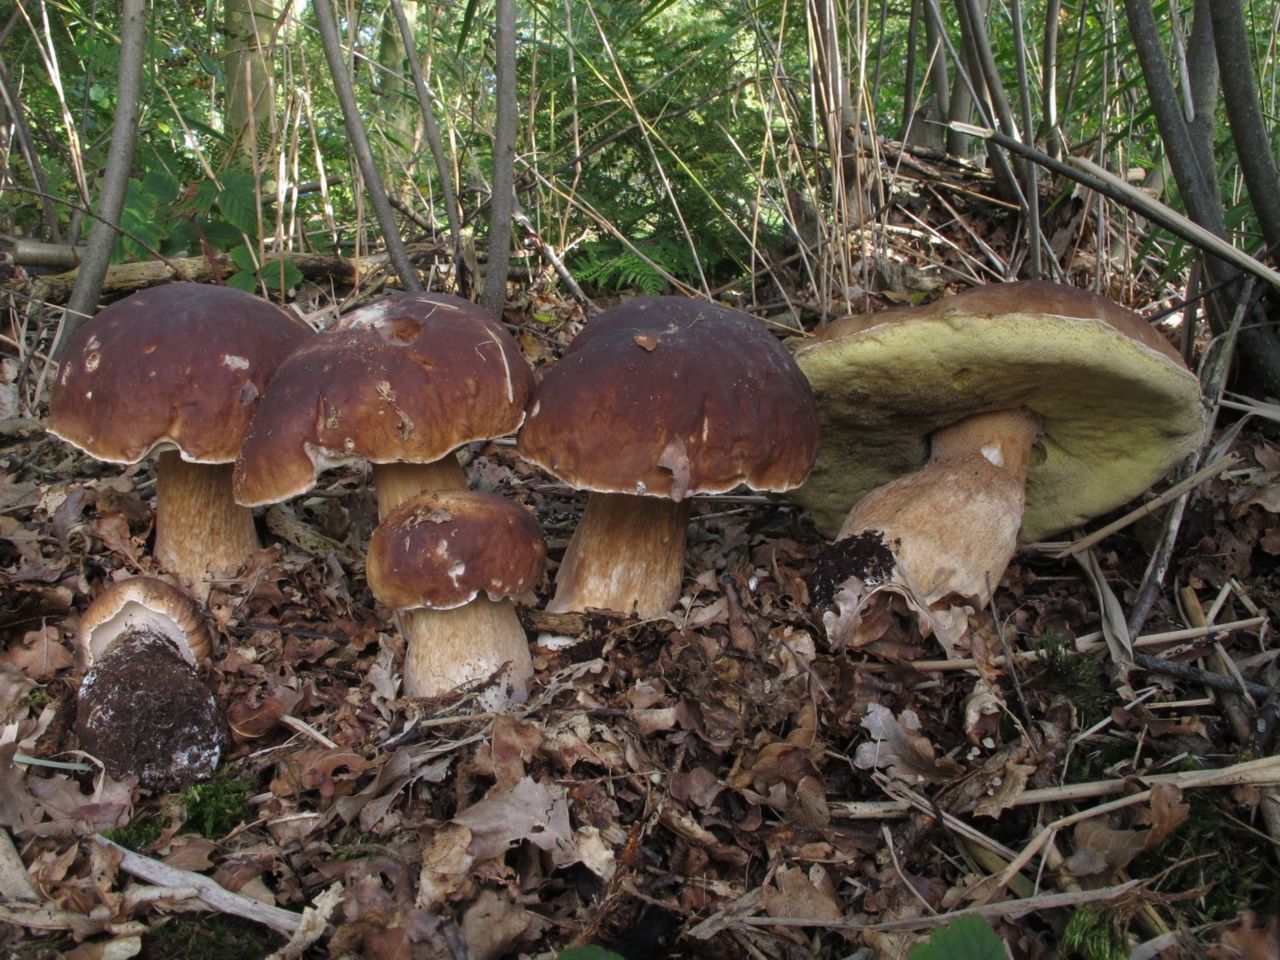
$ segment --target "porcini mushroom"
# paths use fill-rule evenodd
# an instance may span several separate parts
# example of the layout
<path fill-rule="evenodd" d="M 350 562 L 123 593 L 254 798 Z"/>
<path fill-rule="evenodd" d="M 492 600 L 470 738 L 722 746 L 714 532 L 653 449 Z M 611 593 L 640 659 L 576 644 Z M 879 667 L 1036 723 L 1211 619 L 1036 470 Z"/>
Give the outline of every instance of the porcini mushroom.
<path fill-rule="evenodd" d="M 227 742 L 219 704 L 196 670 L 210 656 L 212 636 L 192 597 L 163 581 L 148 577 L 137 577 L 117 582 L 102 592 L 81 616 L 77 642 L 78 659 L 85 675 L 79 688 L 75 729 L 82 749 L 98 758 L 113 777 L 137 776 L 142 786 L 158 789 L 178 789 L 213 775 Z"/>
<path fill-rule="evenodd" d="M 399 504 L 381 522 L 370 540 L 366 572 L 370 589 L 381 602 L 396 610 L 407 646 L 403 676 L 407 697 L 439 697 L 465 684 L 485 679 L 503 669 L 499 682 L 486 690 L 480 700 L 490 710 L 525 701 L 532 664 L 525 634 L 510 599 L 532 591 L 545 568 L 546 548 L 541 529 L 528 511 L 498 495 L 458 489 L 422 493 Z"/>
<path fill-rule="evenodd" d="M 1094 294 L 1048 282 L 1025 282 L 984 286 L 928 305 L 839 320 L 797 351 L 796 359 L 815 389 L 825 443 L 809 481 L 789 496 L 809 508 L 820 529 L 842 541 L 865 536 L 880 538 L 894 555 L 893 579 L 908 586 L 917 602 L 943 616 L 954 598 L 985 605 L 1020 542 L 1034 541 L 1084 522 L 1137 496 L 1198 447 L 1205 427 L 1197 381 L 1173 348 L 1140 316 Z M 841 633 L 857 620 L 844 608 L 827 626 Z"/>
<path fill-rule="evenodd" d="M 807 476 L 817 452 L 817 423 L 811 391 L 787 351 L 760 322 L 746 314 L 716 304 L 673 297 L 632 299 L 593 318 L 537 387 L 516 445 L 520 454 L 576 489 L 592 492 L 558 570 L 550 612 L 604 610 L 653 618 L 671 609 L 680 596 L 691 494 L 727 492 L 743 484 L 760 491 L 787 491 Z"/>
<path fill-rule="evenodd" d="M 234 503 L 231 486 L 232 468 L 246 427 L 279 362 L 313 333 L 305 323 L 270 303 L 231 288 L 176 282 L 140 291 L 104 308 L 78 330 L 66 347 L 51 399 L 47 430 L 99 460 L 130 465 L 157 451 L 155 557 L 161 566 L 204 595 L 209 571 L 225 574 L 243 564 L 259 546 L 251 512 Z"/>
<path fill-rule="evenodd" d="M 235 496 L 241 504 L 252 506 L 281 501 L 311 490 L 321 469 L 363 459 L 372 463 L 380 518 L 408 497 L 424 490 L 466 486 L 466 477 L 453 451 L 469 442 L 511 434 L 520 426 L 533 382 L 531 370 L 510 335 L 476 304 L 444 293 L 394 293 L 354 311 L 292 355 L 280 368 L 248 430 L 235 471 Z"/>

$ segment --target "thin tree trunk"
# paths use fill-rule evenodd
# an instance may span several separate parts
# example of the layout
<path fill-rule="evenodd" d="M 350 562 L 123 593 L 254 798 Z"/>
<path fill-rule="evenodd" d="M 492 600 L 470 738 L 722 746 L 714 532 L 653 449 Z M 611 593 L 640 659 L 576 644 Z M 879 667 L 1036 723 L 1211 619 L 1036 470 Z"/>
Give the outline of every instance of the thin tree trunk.
<path fill-rule="evenodd" d="M 142 0 L 123 0 L 121 5 L 119 66 L 116 109 L 107 161 L 95 219 L 78 272 L 77 279 L 67 306 L 61 334 L 54 348 L 54 357 L 58 356 L 70 337 L 96 310 L 103 280 L 117 233 L 116 227 L 123 208 L 133 161 L 139 116 L 142 67 L 145 49 L 146 3 Z"/>
<path fill-rule="evenodd" d="M 47 236 L 51 243 L 62 244 L 62 236 L 53 199 L 50 195 L 48 184 L 22 104 L 10 79 L 4 59 L 0 55 L 0 98 L 13 121 L 14 133 L 23 157 L 28 166 L 34 187 L 39 192 Z"/>
<path fill-rule="evenodd" d="M 1058 79 L 1058 34 L 1061 0 L 1048 0 L 1045 13 L 1042 53 L 1042 113 L 1041 124 L 1046 152 L 1055 158 L 1060 158 L 1064 150 L 1058 125 L 1057 83 Z"/>
<path fill-rule="evenodd" d="M 1138 55 L 1157 125 L 1184 203 L 1192 220 L 1219 237 L 1227 237 L 1213 169 L 1203 169 L 1168 73 L 1164 53 L 1150 0 L 1124 0 L 1129 29 Z M 1280 341 L 1270 327 L 1246 322 L 1240 332 L 1239 341 L 1258 388 L 1272 395 L 1280 395 Z M 1223 305 L 1233 302 L 1239 287 L 1230 267 L 1218 258 L 1206 257 L 1206 268 L 1213 285 L 1223 284 L 1226 288 L 1210 302 L 1209 318 L 1215 333 L 1224 333 L 1231 314 Z"/>
<path fill-rule="evenodd" d="M 514 199 L 514 150 L 517 124 L 515 31 L 516 25 L 515 0 L 496 0 L 496 88 L 497 112 L 494 141 L 493 175 L 488 257 L 483 300 L 484 306 L 496 317 L 500 317 L 506 300 L 506 284 L 509 271 Z"/>
<path fill-rule="evenodd" d="M 433 108 L 433 100 L 424 76 L 408 18 L 400 0 L 391 0 L 391 8 L 397 22 L 411 74 L 413 78 L 427 139 L 437 170 L 449 228 L 454 260 L 455 276 L 461 292 L 466 286 L 463 276 L 464 266 L 462 252 L 461 227 L 456 194 L 450 165 L 444 150 L 443 143 Z"/>
<path fill-rule="evenodd" d="M 1191 92 L 1191 105 L 1193 112 L 1189 125 L 1192 142 L 1198 156 L 1201 169 L 1214 170 L 1214 127 L 1218 99 L 1219 69 L 1214 43 L 1214 33 L 1211 18 L 1212 0 L 1196 0 L 1192 31 L 1188 44 L 1186 61 Z"/>
<path fill-rule="evenodd" d="M 1280 248 L 1280 175 L 1260 107 L 1260 100 L 1254 80 L 1251 50 L 1240 0 L 1214 0 L 1210 4 L 1214 39 L 1223 90 L 1225 108 L 1242 173 L 1252 206 L 1269 248 Z"/>
<path fill-rule="evenodd" d="M 419 291 L 421 286 L 406 252 L 368 141 L 367 132 L 359 111 L 330 0 L 316 0 L 313 6 L 326 58 L 353 151 L 366 189 L 375 212 L 391 262 L 406 290 Z"/>

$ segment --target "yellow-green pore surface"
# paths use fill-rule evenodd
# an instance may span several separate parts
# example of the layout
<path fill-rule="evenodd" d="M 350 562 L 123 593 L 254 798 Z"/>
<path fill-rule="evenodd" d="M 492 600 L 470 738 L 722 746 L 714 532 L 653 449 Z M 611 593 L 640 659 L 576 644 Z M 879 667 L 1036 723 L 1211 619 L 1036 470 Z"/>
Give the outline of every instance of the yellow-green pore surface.
<path fill-rule="evenodd" d="M 1100 320 L 1022 311 L 992 317 L 956 311 L 902 322 L 875 323 L 854 333 L 803 345 L 795 355 L 817 396 L 821 433 L 820 457 L 806 484 L 787 496 L 810 509 L 821 532 L 832 538 L 852 506 L 866 493 L 923 464 L 929 453 L 929 436 L 934 430 L 978 412 L 1023 407 L 1041 415 L 1044 427 L 1032 453 L 1021 539 L 1031 543 L 1127 503 L 1199 446 L 1205 428 L 1197 379 L 1178 362 Z"/>

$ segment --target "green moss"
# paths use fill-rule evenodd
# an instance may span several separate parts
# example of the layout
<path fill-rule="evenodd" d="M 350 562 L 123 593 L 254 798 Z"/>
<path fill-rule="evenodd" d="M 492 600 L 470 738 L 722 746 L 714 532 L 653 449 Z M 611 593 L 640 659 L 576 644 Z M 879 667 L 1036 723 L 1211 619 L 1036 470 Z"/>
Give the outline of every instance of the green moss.
<path fill-rule="evenodd" d="M 251 780 L 232 776 L 222 769 L 213 779 L 193 786 L 182 792 L 178 800 L 184 811 L 183 819 L 186 828 L 210 840 L 217 840 L 224 836 L 248 817 L 248 802 L 254 793 L 254 786 Z"/>
<path fill-rule="evenodd" d="M 1081 729 L 1087 729 L 1107 716 L 1112 692 L 1107 685 L 1098 656 L 1092 653 L 1083 654 L 1076 652 L 1072 641 L 1060 634 L 1049 633 L 1031 639 L 1031 648 L 1041 652 L 1040 669 L 1029 681 L 1030 687 L 1058 694 L 1069 699 L 1078 710 Z"/>
<path fill-rule="evenodd" d="M 162 827 L 162 820 L 156 813 L 146 813 L 136 817 L 126 825 L 104 831 L 103 837 L 131 850 L 141 852 L 161 835 Z"/>
<path fill-rule="evenodd" d="M 1130 955 L 1126 936 L 1109 915 L 1087 906 L 1079 909 L 1074 913 L 1063 934 L 1062 941 L 1064 956 L 1078 956 L 1088 960 L 1124 960 Z"/>
<path fill-rule="evenodd" d="M 260 925 L 233 917 L 218 915 L 179 914 L 155 923 L 143 937 L 140 957 L 144 960 L 168 960 L 173 957 L 188 960 L 257 960 L 268 955 L 283 944 L 283 938 Z"/>

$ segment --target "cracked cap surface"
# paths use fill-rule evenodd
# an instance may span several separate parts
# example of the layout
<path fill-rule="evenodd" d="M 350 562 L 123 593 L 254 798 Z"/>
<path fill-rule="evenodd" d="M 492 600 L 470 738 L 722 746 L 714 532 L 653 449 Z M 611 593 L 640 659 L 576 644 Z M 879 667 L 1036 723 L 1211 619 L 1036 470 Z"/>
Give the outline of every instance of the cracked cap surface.
<path fill-rule="evenodd" d="M 789 353 L 761 323 L 745 313 L 712 303 L 676 297 L 634 298 L 591 320 L 535 390 L 528 417 L 517 441 L 520 454 L 579 490 L 664 497 L 679 501 L 691 493 L 726 492 L 744 483 L 757 490 L 784 491 L 801 484 L 817 455 L 818 427 L 812 392 Z"/>
<path fill-rule="evenodd" d="M 247 507 L 280 501 L 310 490 L 321 469 L 362 458 L 374 463 L 431 463 L 469 442 L 503 436 L 519 428 L 533 383 L 531 370 L 511 336 L 476 304 L 445 293 L 394 293 L 348 314 L 334 329 L 316 336 L 281 365 L 250 425 L 234 475 L 236 501 Z"/>
<path fill-rule="evenodd" d="M 528 511 L 499 495 L 467 490 L 445 490 L 421 494 L 395 507 L 371 536 L 365 572 L 370 589 L 381 602 L 396 610 L 419 608 L 449 609 L 468 603 L 482 591 L 493 601 L 521 595 L 535 587 L 546 564 L 546 545 L 542 529 Z"/>

